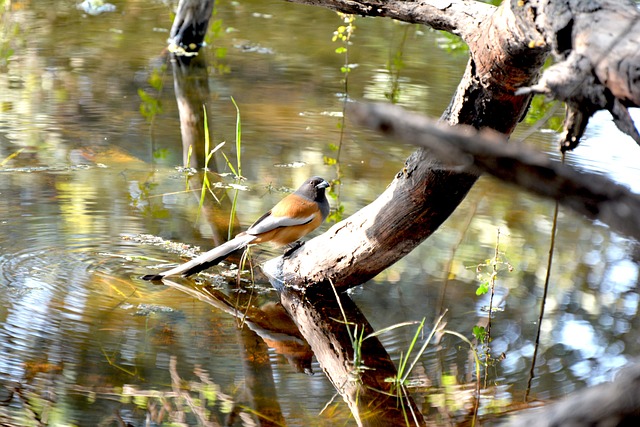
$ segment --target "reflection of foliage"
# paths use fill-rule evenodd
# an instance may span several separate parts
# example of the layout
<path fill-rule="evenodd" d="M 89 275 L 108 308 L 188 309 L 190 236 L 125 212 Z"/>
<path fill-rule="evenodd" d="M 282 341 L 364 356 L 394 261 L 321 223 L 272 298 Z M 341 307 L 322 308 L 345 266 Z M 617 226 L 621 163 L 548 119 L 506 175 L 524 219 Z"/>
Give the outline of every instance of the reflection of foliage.
<path fill-rule="evenodd" d="M 14 53 L 14 49 L 12 46 L 12 41 L 15 41 L 19 33 L 19 27 L 17 23 L 10 23 L 7 12 L 10 6 L 10 2 L 4 0 L 0 0 L 0 9 L 5 9 L 5 12 L 0 19 L 0 24 L 1 28 L 0 33 L 0 67 L 5 67 Z"/>
<path fill-rule="evenodd" d="M 561 114 L 555 114 L 560 104 L 558 101 L 553 101 L 549 102 L 545 97 L 546 96 L 538 95 L 533 97 L 524 122 L 530 125 L 537 125 L 538 128 L 546 123 L 548 128 L 559 133 L 563 127 L 563 118 Z"/>
<path fill-rule="evenodd" d="M 400 87 L 399 80 L 400 72 L 405 66 L 403 59 L 404 49 L 405 47 L 410 26 L 405 26 L 400 44 L 395 50 L 386 63 L 386 67 L 390 77 L 389 88 L 384 94 L 387 99 L 392 103 L 395 104 L 399 101 L 400 93 Z"/>
<path fill-rule="evenodd" d="M 220 61 L 226 58 L 227 52 L 227 48 L 225 47 L 218 46 L 216 42 L 222 38 L 226 32 L 226 29 L 223 24 L 223 21 L 217 17 L 218 13 L 218 1 L 216 0 L 212 13 L 212 17 L 209 29 L 205 38 L 206 43 L 212 47 L 214 62 L 214 67 L 219 74 L 226 74 L 230 72 L 230 68 L 228 64 L 221 63 Z"/>
<path fill-rule="evenodd" d="M 164 63 L 163 65 L 153 70 L 147 81 L 155 94 L 152 94 L 143 89 L 138 89 L 138 94 L 141 99 L 140 112 L 150 123 L 153 123 L 156 116 L 162 112 L 162 108 L 160 98 L 160 93 L 163 87 L 163 75 L 166 70 L 166 66 Z"/>
<path fill-rule="evenodd" d="M 177 371 L 177 363 L 176 356 L 171 356 L 169 368 L 172 387 L 172 391 L 142 390 L 134 386 L 125 386 L 122 390 L 121 402 L 125 404 L 133 404 L 139 409 L 146 413 L 145 419 L 149 420 L 159 425 L 167 424 L 174 425 L 174 423 L 193 425 L 210 426 L 218 425 L 214 418 L 217 412 L 225 416 L 233 413 L 235 408 L 233 397 L 224 393 L 218 385 L 211 381 L 207 372 L 198 367 L 193 371 L 198 381 L 186 381 L 181 379 Z"/>
<path fill-rule="evenodd" d="M 121 387 L 99 387 L 86 388 L 78 386 L 65 392 L 85 396 L 88 405 L 103 405 L 105 401 L 119 401 L 118 410 L 106 416 L 94 425 L 141 425 L 146 422 L 155 425 L 181 425 L 214 426 L 224 424 L 221 420 L 239 417 L 252 417 L 251 413 L 243 411 L 232 396 L 223 392 L 220 386 L 211 380 L 208 373 L 199 367 L 194 368 L 195 379 L 187 381 L 179 376 L 176 356 L 171 356 L 169 363 L 169 372 L 172 386 L 168 390 L 144 389 L 134 384 L 125 384 Z M 63 420 L 65 405 L 46 396 L 55 396 L 59 399 L 64 391 L 56 387 L 55 395 L 48 387 L 62 380 L 64 376 L 62 367 L 45 364 L 30 367 L 43 381 L 27 380 L 25 384 L 5 385 L 3 405 L 0 409 L 0 424 L 4 426 L 35 426 L 56 425 Z M 11 406 L 6 405 L 13 402 Z"/>
<path fill-rule="evenodd" d="M 162 106 L 160 98 L 163 85 L 163 75 L 166 70 L 166 64 L 162 64 L 161 66 L 153 69 L 147 81 L 152 90 L 148 91 L 142 88 L 138 88 L 138 95 L 141 100 L 140 108 L 139 109 L 141 114 L 147 121 L 150 125 L 150 132 L 152 136 L 156 117 L 162 113 Z M 160 152 L 154 152 L 154 158 L 161 158 L 167 155 L 166 153 Z"/>
<path fill-rule="evenodd" d="M 499 389 L 493 388 L 483 390 L 480 396 L 476 397 L 476 391 L 473 385 L 469 383 L 465 384 L 459 383 L 455 375 L 447 374 L 443 374 L 440 378 L 441 387 L 437 389 L 433 389 L 428 395 L 428 401 L 430 406 L 437 409 L 438 413 L 448 421 L 447 425 L 458 424 L 450 422 L 457 417 L 467 417 L 470 412 L 472 412 L 478 397 L 482 404 L 482 408 L 483 414 L 504 414 L 514 402 L 509 398 L 510 394 L 506 393 L 500 393 Z M 460 423 L 460 425 L 468 425 L 465 423 Z M 437 424 L 442 425 L 439 421 Z M 491 420 L 491 416 L 487 417 Z"/>

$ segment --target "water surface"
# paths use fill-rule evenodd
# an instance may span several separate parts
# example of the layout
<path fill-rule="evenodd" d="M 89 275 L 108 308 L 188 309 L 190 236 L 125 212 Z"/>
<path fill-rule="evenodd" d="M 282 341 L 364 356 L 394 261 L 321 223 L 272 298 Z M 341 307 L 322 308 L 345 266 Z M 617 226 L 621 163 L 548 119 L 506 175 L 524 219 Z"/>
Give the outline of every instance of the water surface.
<path fill-rule="evenodd" d="M 254 417 L 256 384 L 249 368 L 252 354 L 267 355 L 261 387 L 276 394 L 280 417 L 287 425 L 332 425 L 350 422 L 347 408 L 338 399 L 318 415 L 336 393 L 314 358 L 280 348 L 281 341 L 252 335 L 228 312 L 175 288 L 141 281 L 139 277 L 157 264 L 179 262 L 179 254 L 137 236 L 147 234 L 207 249 L 224 236 L 233 189 L 218 190 L 207 214 L 199 210 L 198 184 L 182 169 L 183 153 L 172 66 L 163 51 L 171 22 L 171 7 L 160 1 L 119 1 L 116 12 L 86 17 L 71 1 L 11 2 L 1 19 L 0 98 L 0 378 L 3 385 L 0 420 L 35 426 L 34 413 L 49 425 L 117 425 L 118 420 L 141 426 L 147 418 L 157 425 L 185 418 L 189 424 L 202 423 L 173 387 L 179 377 L 216 417 Z M 237 225 L 244 228 L 310 174 L 334 179 L 338 170 L 324 159 L 336 156 L 344 90 L 343 59 L 331 38 L 342 20 L 331 11 L 277 1 L 220 2 L 205 56 L 207 92 L 199 90 L 207 109 L 212 146 L 226 140 L 222 150 L 236 166 L 236 101 L 241 113 L 243 190 L 238 195 Z M 486 324 L 488 299 L 477 295 L 476 266 L 493 257 L 499 231 L 502 265 L 498 276 L 491 348 L 496 361 L 489 371 L 488 402 L 500 407 L 520 402 L 528 382 L 548 251 L 554 205 L 490 178 L 482 178 L 455 213 L 431 238 L 388 270 L 350 294 L 375 329 L 426 318 L 427 330 L 446 307 L 446 328 L 471 338 L 474 325 Z M 532 398 L 553 399 L 577 389 L 611 379 L 618 369 L 638 355 L 638 250 L 634 242 L 562 209 Z M 349 75 L 348 95 L 356 99 L 384 101 L 398 75 L 399 104 L 437 118 L 447 106 L 467 62 L 464 52 L 448 53 L 438 32 L 385 20 L 357 18 L 348 61 L 357 65 Z M 433 422 L 450 425 L 467 412 L 474 371 L 467 345 L 453 336 L 427 349 L 414 373 L 416 399 Z M 412 150 L 347 123 L 340 158 L 343 185 L 339 194 L 345 217 L 374 199 L 388 184 Z M 567 159 L 572 165 L 607 175 L 637 191 L 639 146 L 616 130 L 607 114 L 598 114 L 588 129 L 586 141 Z M 268 308 L 277 298 L 266 282 L 242 290 L 222 279 L 217 287 L 230 298 Z M 379 337 L 395 361 L 408 350 L 416 326 L 392 330 Z M 526 141 L 555 156 L 557 135 L 542 127 Z M 208 166 L 222 174 L 232 171 L 219 152 Z M 279 252 L 267 248 L 253 253 L 257 264 Z M 401 54 L 402 66 L 390 69 L 388 63 Z M 513 138 L 530 131 L 525 123 Z M 316 375 L 302 373 L 308 366 Z"/>

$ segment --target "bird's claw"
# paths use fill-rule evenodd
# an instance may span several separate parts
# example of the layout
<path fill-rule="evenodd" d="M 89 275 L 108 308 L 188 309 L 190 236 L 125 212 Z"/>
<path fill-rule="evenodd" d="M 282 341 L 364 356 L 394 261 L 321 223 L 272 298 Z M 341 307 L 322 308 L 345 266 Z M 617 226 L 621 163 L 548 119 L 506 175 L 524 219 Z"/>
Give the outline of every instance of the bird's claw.
<path fill-rule="evenodd" d="M 283 255 L 284 258 L 288 257 L 294 252 L 302 246 L 304 245 L 304 241 L 299 240 L 292 243 L 288 244 Z"/>

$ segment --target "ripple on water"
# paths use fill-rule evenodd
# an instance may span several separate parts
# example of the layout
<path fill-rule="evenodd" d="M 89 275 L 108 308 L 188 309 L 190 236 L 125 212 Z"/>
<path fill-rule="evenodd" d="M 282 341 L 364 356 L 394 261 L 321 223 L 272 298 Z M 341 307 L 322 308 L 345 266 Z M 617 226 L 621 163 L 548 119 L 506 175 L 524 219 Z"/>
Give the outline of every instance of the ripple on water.
<path fill-rule="evenodd" d="M 29 366 L 39 365 L 62 366 L 68 358 L 64 356 L 68 349 L 75 347 L 74 341 L 82 340 L 89 333 L 89 321 L 92 311 L 87 309 L 90 303 L 92 291 L 88 284 L 92 283 L 92 271 L 95 258 L 91 254 L 92 250 L 80 250 L 76 248 L 43 248 L 35 250 L 25 250 L 13 253 L 5 253 L 0 256 L 0 320 L 0 378 L 11 381 L 22 381 L 29 376 Z"/>

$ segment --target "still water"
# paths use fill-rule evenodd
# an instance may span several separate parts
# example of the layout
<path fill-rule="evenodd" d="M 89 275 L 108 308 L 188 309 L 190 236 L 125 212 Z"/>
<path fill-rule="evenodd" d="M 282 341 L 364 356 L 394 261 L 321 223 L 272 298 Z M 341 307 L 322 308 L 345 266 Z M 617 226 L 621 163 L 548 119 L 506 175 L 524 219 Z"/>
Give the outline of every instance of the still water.
<path fill-rule="evenodd" d="M 140 281 L 139 277 L 160 264 L 179 262 L 179 254 L 140 235 L 150 235 L 207 249 L 226 236 L 229 207 L 237 193 L 236 225 L 245 228 L 308 175 L 335 179 L 339 167 L 331 162 L 340 139 L 345 55 L 336 53 L 332 34 L 344 22 L 332 11 L 278 1 L 219 1 L 199 81 L 186 80 L 206 107 L 211 146 L 226 142 L 210 161 L 211 178 L 232 185 L 229 173 L 238 168 L 236 103 L 240 112 L 242 192 L 227 186 L 206 194 L 207 202 L 199 209 L 201 174 L 185 168 L 180 127 L 175 69 L 164 54 L 173 5 L 159 0 L 115 1 L 116 11 L 91 17 L 78 10 L 74 1 L 4 1 L 1 20 L 0 57 L 0 421 L 9 425 L 162 425 L 172 422 L 199 425 L 266 423 L 256 393 L 270 397 L 271 422 L 282 425 L 351 425 L 349 412 L 299 338 L 285 339 L 249 330 L 226 308 L 188 292 L 202 285 L 183 279 L 184 289 Z M 493 304 L 499 308 L 492 319 L 492 358 L 482 415 L 521 403 L 529 378 L 551 230 L 553 203 L 532 197 L 511 186 L 482 177 L 460 207 L 435 235 L 391 268 L 349 294 L 375 329 L 425 318 L 428 331 L 444 308 L 446 328 L 472 339 L 473 326 L 486 325 L 488 297 L 477 295 L 476 267 L 494 256 L 498 236 L 501 261 Z M 608 379 L 639 354 L 638 245 L 602 226 L 562 209 L 531 398 L 547 400 Z M 381 102 L 395 92 L 399 105 L 437 118 L 446 107 L 466 64 L 465 52 L 448 52 L 451 41 L 427 29 L 384 20 L 357 18 L 348 54 L 348 96 Z M 449 334 L 437 344 L 429 346 L 413 372 L 415 401 L 435 424 L 453 425 L 468 414 L 475 370 L 467 344 Z M 342 183 L 339 201 L 346 217 L 374 199 L 390 181 L 412 150 L 346 122 L 339 162 Z M 639 147 L 616 130 L 607 114 L 599 114 L 587 130 L 588 139 L 567 160 L 574 166 L 608 175 L 640 192 Z M 263 279 L 251 287 L 214 277 L 223 269 L 213 268 L 209 277 L 219 298 L 273 309 L 277 295 Z M 395 362 L 409 349 L 416 325 L 383 333 L 380 339 Z M 527 142 L 554 155 L 556 134 L 543 127 L 527 137 Z M 280 252 L 267 248 L 252 251 L 255 265 Z M 254 363 L 262 363 L 262 378 L 252 374 Z M 513 138 L 530 133 L 526 122 Z"/>

